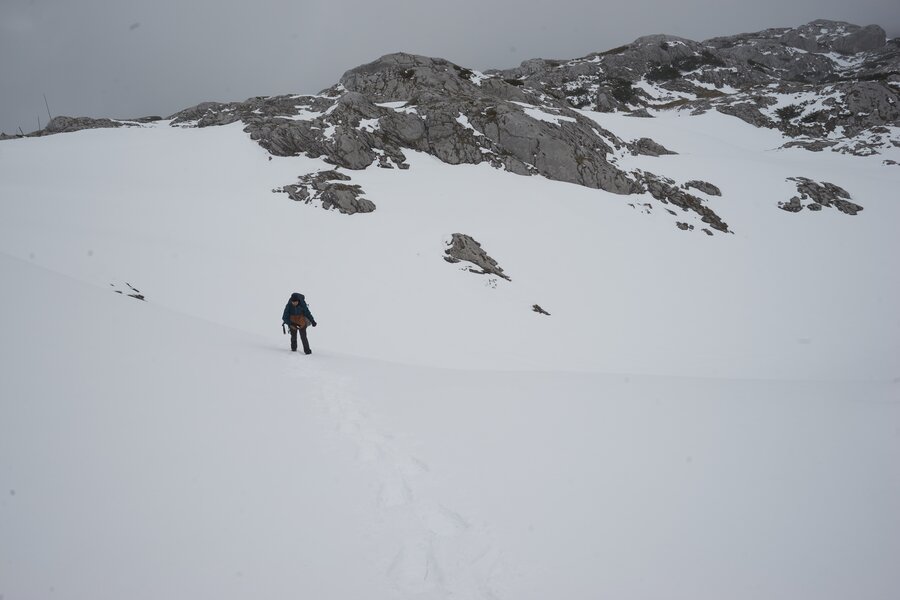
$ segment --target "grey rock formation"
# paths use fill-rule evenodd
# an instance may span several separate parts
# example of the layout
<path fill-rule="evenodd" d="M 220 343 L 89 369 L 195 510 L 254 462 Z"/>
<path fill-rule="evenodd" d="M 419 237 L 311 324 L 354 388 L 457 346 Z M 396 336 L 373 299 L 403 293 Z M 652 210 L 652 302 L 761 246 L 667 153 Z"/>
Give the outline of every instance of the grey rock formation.
<path fill-rule="evenodd" d="M 871 128 L 885 125 L 900 126 L 900 39 L 888 41 L 879 26 L 861 27 L 847 23 L 821 20 L 796 28 L 783 28 L 710 39 L 701 43 L 671 36 L 645 36 L 626 46 L 568 61 L 528 61 L 517 68 L 498 72 L 499 77 L 521 80 L 523 89 L 566 100 L 573 107 L 653 116 L 648 110 L 680 109 L 696 114 L 712 110 L 735 116 L 757 127 L 777 128 L 797 140 L 797 147 L 819 150 L 828 147 L 836 151 L 865 155 L 879 152 L 898 139 L 895 133 L 872 141 Z M 799 104 L 775 112 L 776 94 L 805 96 Z M 837 131 L 849 140 L 825 146 L 825 141 L 831 141 Z M 643 90 L 649 82 L 659 92 L 651 95 Z"/>
<path fill-rule="evenodd" d="M 833 207 L 843 213 L 850 215 L 855 215 L 864 208 L 850 201 L 851 196 L 846 190 L 830 182 L 824 182 L 820 183 L 804 177 L 792 177 L 787 180 L 795 182 L 799 196 L 794 196 L 788 203 L 779 203 L 779 208 L 791 212 L 798 212 L 805 207 L 814 211 L 818 211 L 825 207 Z M 803 204 L 803 201 L 808 201 L 808 204 Z"/>
<path fill-rule="evenodd" d="M 786 202 L 779 202 L 778 207 L 785 211 L 794 213 L 799 212 L 805 207 L 801 202 L 799 197 L 795 196 Z"/>
<path fill-rule="evenodd" d="M 107 128 L 116 128 L 124 126 L 122 122 L 115 121 L 108 119 L 96 119 L 84 117 L 80 117 L 76 118 L 64 116 L 57 116 L 51 120 L 40 134 L 43 135 L 72 132 L 86 129 Z"/>
<path fill-rule="evenodd" d="M 686 189 L 691 188 L 696 189 L 710 196 L 721 196 L 722 194 L 719 188 L 711 183 L 699 180 L 691 180 L 682 185 Z"/>
<path fill-rule="evenodd" d="M 799 147 L 814 152 L 819 152 L 837 145 L 837 141 L 821 140 L 810 141 L 808 140 L 794 140 L 783 145 L 782 148 L 788 148 Z"/>
<path fill-rule="evenodd" d="M 644 138 L 640 138 L 627 144 L 628 148 L 633 155 L 644 155 L 656 157 L 663 155 L 673 155 L 677 154 L 651 139 L 646 137 Z"/>
<path fill-rule="evenodd" d="M 330 170 L 301 176 L 298 184 L 288 185 L 273 191 L 286 193 L 293 200 L 309 204 L 316 199 L 322 202 L 322 208 L 328 210 L 334 208 L 344 214 L 368 213 L 375 210 L 375 203 L 361 197 L 363 193 L 361 186 L 342 183 L 352 179 L 348 176 L 334 170 Z"/>
<path fill-rule="evenodd" d="M 774 127 L 772 120 L 760 111 L 764 108 L 766 101 L 756 97 L 755 102 L 747 102 L 741 101 L 734 103 L 722 103 L 715 105 L 718 112 L 736 117 L 756 127 L 770 128 Z"/>
<path fill-rule="evenodd" d="M 127 286 L 128 290 L 115 289 L 117 287 L 122 287 L 120 286 L 116 286 L 116 284 L 110 283 L 110 287 L 114 287 L 113 291 L 118 294 L 123 295 L 142 301 L 147 301 L 145 295 L 129 283 L 125 281 L 125 285 Z"/>
<path fill-rule="evenodd" d="M 900 38 L 888 41 L 882 28 L 831 21 L 816 21 L 800 27 L 771 29 L 699 42 L 668 35 L 644 36 L 625 46 L 571 60 L 531 59 L 512 69 L 480 73 L 445 60 L 402 53 L 390 54 L 346 72 L 336 85 L 314 96 L 289 95 L 251 98 L 243 102 L 199 104 L 169 117 L 175 127 L 209 127 L 241 122 L 246 133 L 270 153 L 279 156 L 306 155 L 352 171 L 371 167 L 407 169 L 407 151 L 425 152 L 449 164 L 486 164 L 520 175 L 536 175 L 620 194 L 649 193 L 660 202 L 697 213 L 713 230 L 728 232 L 728 226 L 698 197 L 685 191 L 689 187 L 711 195 L 722 195 L 716 186 L 696 180 L 680 187 L 670 179 L 640 172 L 628 173 L 616 166 L 623 152 L 654 157 L 674 153 L 647 137 L 626 143 L 578 109 L 617 111 L 636 117 L 651 117 L 659 110 L 683 110 L 695 115 L 713 110 L 742 119 L 755 126 L 777 129 L 793 139 L 784 146 L 870 155 L 900 144 Z M 316 200 L 349 214 L 372 211 L 375 206 L 339 178 L 323 179 L 312 178 L 283 189 L 302 201 Z M 94 127 L 119 127 L 122 121 L 57 119 L 36 135 Z M 835 207 L 852 215 L 856 205 L 840 196 L 819 206 Z M 785 96 L 796 97 L 796 104 L 784 106 Z"/>
<path fill-rule="evenodd" d="M 620 140 L 562 102 L 550 97 L 543 97 L 521 87 L 517 78 L 483 78 L 468 70 L 443 60 L 405 54 L 393 54 L 347 72 L 341 79 L 341 85 L 378 103 L 401 102 L 414 107 L 420 120 L 417 125 L 402 121 L 403 131 L 396 129 L 393 121 L 382 123 L 383 132 L 399 145 L 428 152 L 451 164 L 489 162 L 495 166 L 520 174 L 538 173 L 551 179 L 569 182 L 622 194 L 632 193 L 638 189 L 634 181 L 606 160 L 606 155 L 613 150 L 606 140 L 622 145 Z"/>
<path fill-rule="evenodd" d="M 680 208 L 684 211 L 691 211 L 700 216 L 702 221 L 714 229 L 726 233 L 730 232 L 727 224 L 698 197 L 688 193 L 676 185 L 675 181 L 649 173 L 643 173 L 643 182 L 646 187 L 646 191 L 657 200 L 665 204 L 672 204 Z"/>
<path fill-rule="evenodd" d="M 872 50 L 876 50 L 884 46 L 886 42 L 886 33 L 880 26 L 874 25 L 870 25 L 865 27 L 858 29 L 836 40 L 832 44 L 832 48 L 836 51 L 843 54 L 854 54 Z"/>
<path fill-rule="evenodd" d="M 58 116 L 51 119 L 44 128 L 30 133 L 10 136 L 0 133 L 0 141 L 8 139 L 27 137 L 40 137 L 62 133 L 69 133 L 83 130 L 128 127 L 136 127 L 142 124 L 160 120 L 160 117 L 152 116 L 133 119 L 124 119 L 118 120 L 103 118 Z"/>
<path fill-rule="evenodd" d="M 469 262 L 476 266 L 478 270 L 469 267 L 469 271 L 480 274 L 493 274 L 508 281 L 512 281 L 503 271 L 496 261 L 485 252 L 479 243 L 466 234 L 453 233 L 450 245 L 445 252 L 445 260 L 450 263 Z"/>
<path fill-rule="evenodd" d="M 623 194 L 635 193 L 641 188 L 634 179 L 607 160 L 607 155 L 625 143 L 562 101 L 522 89 L 517 80 L 485 76 L 443 60 L 400 53 L 389 55 L 344 73 L 340 84 L 316 96 L 285 96 L 251 99 L 242 103 L 221 104 L 205 103 L 173 115 L 173 125 L 202 127 L 242 121 L 251 137 L 273 154 L 283 156 L 306 154 L 352 170 L 372 166 L 406 168 L 405 148 L 428 153 L 450 164 L 476 164 L 484 162 L 520 175 L 540 174 L 552 179 Z"/>
<path fill-rule="evenodd" d="M 550 313 L 543 309 L 540 305 L 536 304 L 534 304 L 532 308 L 533 312 L 544 315 L 549 316 L 550 316 Z"/>
<path fill-rule="evenodd" d="M 863 210 L 863 207 L 854 203 L 841 199 L 837 199 L 833 201 L 836 208 L 841 212 L 846 214 L 855 216 L 858 212 Z"/>

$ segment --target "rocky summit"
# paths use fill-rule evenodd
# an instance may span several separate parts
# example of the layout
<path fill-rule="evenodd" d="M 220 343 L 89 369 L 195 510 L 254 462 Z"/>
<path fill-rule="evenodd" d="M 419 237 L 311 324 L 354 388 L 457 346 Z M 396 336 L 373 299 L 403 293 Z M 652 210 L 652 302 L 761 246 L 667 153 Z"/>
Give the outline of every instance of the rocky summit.
<path fill-rule="evenodd" d="M 684 191 L 691 187 L 708 194 L 719 189 L 712 183 L 687 185 L 657 174 L 620 169 L 617 158 L 625 154 L 659 156 L 674 153 L 648 137 L 624 141 L 587 116 L 585 111 L 618 112 L 649 119 L 661 111 L 685 111 L 694 115 L 715 110 L 759 127 L 778 129 L 792 139 L 784 146 L 869 155 L 900 144 L 900 39 L 887 40 L 883 28 L 819 20 L 800 27 L 772 29 L 699 42 L 667 35 L 644 36 L 625 46 L 571 60 L 528 59 L 515 69 L 481 72 L 441 59 L 402 53 L 391 54 L 345 72 L 338 83 L 316 95 L 291 95 L 251 98 L 243 102 L 199 104 L 169 117 L 172 127 L 209 127 L 241 122 L 250 137 L 275 156 L 307 155 L 351 171 L 372 167 L 408 169 L 407 151 L 425 152 L 449 164 L 486 164 L 520 175 L 535 175 L 623 195 L 641 194 L 696 214 L 715 231 L 730 232 L 728 225 L 705 204 L 705 199 Z M 360 197 L 364 192 L 335 170 L 320 174 L 300 174 L 301 182 L 278 189 L 294 199 L 353 214 L 372 212 L 376 204 Z M 35 136 L 87 128 L 133 126 L 159 117 L 131 120 L 57 118 Z"/>

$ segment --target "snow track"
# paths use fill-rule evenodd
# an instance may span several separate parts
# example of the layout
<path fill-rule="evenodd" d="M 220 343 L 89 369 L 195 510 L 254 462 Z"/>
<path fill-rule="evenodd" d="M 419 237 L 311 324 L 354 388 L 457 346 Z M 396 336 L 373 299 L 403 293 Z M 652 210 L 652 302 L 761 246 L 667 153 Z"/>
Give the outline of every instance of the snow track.
<path fill-rule="evenodd" d="M 379 428 L 362 407 L 365 402 L 349 378 L 332 373 L 324 379 L 321 400 L 335 421 L 335 429 L 354 446 L 357 458 L 367 470 L 374 474 L 378 486 L 373 502 L 379 516 L 378 537 L 386 548 L 395 548 L 392 559 L 385 572 L 403 597 L 413 596 L 427 599 L 462 598 L 491 600 L 497 598 L 492 581 L 500 556 L 487 525 L 462 515 L 444 502 L 429 481 L 431 475 L 429 465 L 405 449 L 397 435 Z"/>

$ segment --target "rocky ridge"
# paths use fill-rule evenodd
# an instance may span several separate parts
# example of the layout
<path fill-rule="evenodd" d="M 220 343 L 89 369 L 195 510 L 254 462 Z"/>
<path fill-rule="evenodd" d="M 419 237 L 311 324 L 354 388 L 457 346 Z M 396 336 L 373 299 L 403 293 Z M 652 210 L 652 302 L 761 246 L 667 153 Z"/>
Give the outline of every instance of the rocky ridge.
<path fill-rule="evenodd" d="M 529 60 L 514 69 L 482 73 L 439 59 L 403 53 L 391 54 L 346 72 L 337 84 L 317 95 L 289 95 L 251 98 L 243 102 L 201 104 L 169 116 L 170 126 L 203 128 L 241 122 L 247 134 L 274 156 L 312 156 L 349 171 L 369 168 L 408 169 L 407 152 L 425 152 L 449 164 L 487 164 L 522 176 L 535 175 L 624 195 L 643 195 L 642 210 L 649 212 L 655 201 L 672 216 L 691 211 L 709 226 L 700 231 L 730 232 L 729 227 L 709 205 L 709 196 L 722 196 L 717 185 L 696 180 L 683 183 L 642 170 L 624 171 L 617 160 L 625 154 L 659 156 L 675 153 L 651 139 L 623 140 L 600 126 L 583 111 L 622 111 L 645 119 L 662 110 L 686 110 L 696 115 L 713 109 L 761 127 L 777 128 L 793 138 L 789 145 L 816 151 L 827 149 L 868 155 L 888 146 L 900 146 L 900 40 L 888 40 L 880 27 L 817 20 L 803 27 L 774 29 L 698 42 L 666 35 L 645 36 L 628 45 L 574 60 Z M 299 182 L 273 190 L 305 203 L 315 202 L 347 214 L 366 213 L 376 209 L 345 172 L 333 170 L 301 175 Z M 38 136 L 86 128 L 136 126 L 159 117 L 124 121 L 56 117 Z"/>
<path fill-rule="evenodd" d="M 523 62 L 518 68 L 493 72 L 499 77 L 521 81 L 521 86 L 566 101 L 574 107 L 604 112 L 624 111 L 636 116 L 652 116 L 651 111 L 676 109 L 698 114 L 714 110 L 740 118 L 755 126 L 778 129 L 794 139 L 789 145 L 817 151 L 827 149 L 861 155 L 878 153 L 880 149 L 900 144 L 900 39 L 887 40 L 883 29 L 875 25 L 862 27 L 842 22 L 819 20 L 800 27 L 771 29 L 699 42 L 668 35 L 645 36 L 628 45 L 573 60 L 532 60 Z"/>
<path fill-rule="evenodd" d="M 639 193 L 641 184 L 606 160 L 606 156 L 626 143 L 558 100 L 544 101 L 505 81 L 488 78 L 443 60 L 400 53 L 390 55 L 347 72 L 339 84 L 316 96 L 285 96 L 251 99 L 242 103 L 205 103 L 172 116 L 172 125 L 204 127 L 242 121 L 246 132 L 272 154 L 281 156 L 304 155 L 323 158 L 331 164 L 353 170 L 375 165 L 385 168 L 408 168 L 404 150 L 426 152 L 449 164 L 476 164 L 484 162 L 520 175 L 540 174 L 550 178 L 622 194 Z"/>
<path fill-rule="evenodd" d="M 278 156 L 307 155 L 352 171 L 371 167 L 407 169 L 406 151 L 426 152 L 449 164 L 487 164 L 520 175 L 536 175 L 620 194 L 643 194 L 656 184 L 655 177 L 638 171 L 626 172 L 616 166 L 616 156 L 626 152 L 652 156 L 675 154 L 649 138 L 625 142 L 562 100 L 519 85 L 516 81 L 484 75 L 443 60 L 400 53 L 389 55 L 346 72 L 339 83 L 315 96 L 256 97 L 240 103 L 204 103 L 171 116 L 172 126 L 203 127 L 242 122 L 248 135 L 273 154 Z M 680 194 L 674 202 L 710 222 L 715 229 L 728 232 L 727 227 L 700 198 L 679 203 Z M 305 201 L 314 196 L 308 180 L 300 188 L 288 186 L 275 191 L 287 191 L 292 198 Z M 368 212 L 337 203 L 323 203 L 347 213 Z"/>

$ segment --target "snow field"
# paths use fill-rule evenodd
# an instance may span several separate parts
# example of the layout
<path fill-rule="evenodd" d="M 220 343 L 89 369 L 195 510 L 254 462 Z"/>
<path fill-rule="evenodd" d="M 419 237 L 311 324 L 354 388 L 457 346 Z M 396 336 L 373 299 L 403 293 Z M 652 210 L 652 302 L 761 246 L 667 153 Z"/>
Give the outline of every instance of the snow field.
<path fill-rule="evenodd" d="M 450 166 L 410 152 L 411 170 L 347 172 L 379 208 L 351 218 L 269 192 L 327 164 L 306 157 L 271 159 L 236 126 L 197 130 L 154 127 L 70 134 L 0 143 L 0 275 L 4 284 L 0 380 L 0 595 L 7 598 L 243 597 L 394 598 L 893 598 L 900 585 L 894 566 L 899 556 L 900 368 L 900 285 L 893 265 L 898 208 L 890 195 L 900 175 L 874 158 L 777 150 L 781 137 L 718 114 L 641 119 L 586 113 L 625 140 L 648 136 L 680 154 L 661 158 L 623 156 L 621 162 L 678 180 L 703 179 L 720 186 L 724 196 L 707 200 L 736 233 L 705 236 L 690 212 L 673 217 L 648 197 L 625 197 L 477 166 Z M 785 213 L 775 206 L 796 193 L 792 175 L 837 183 L 866 208 L 860 215 Z M 453 232 L 472 234 L 503 267 L 512 282 L 467 273 L 441 258 L 446 243 Z M 320 326 L 310 331 L 312 357 L 290 353 L 278 319 L 290 291 L 305 292 Z M 128 283 L 141 290 L 147 303 L 118 294 Z M 698 226 L 691 234 L 674 228 L 676 218 Z M 545 318 L 530 311 L 536 302 L 553 314 Z M 628 205 L 652 202 L 649 215 Z"/>

